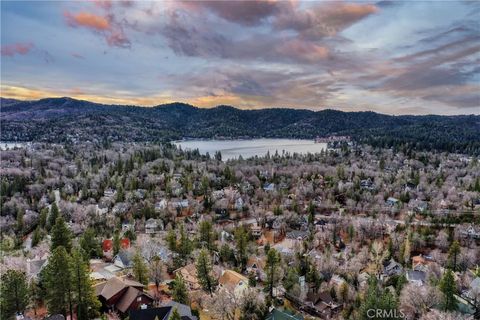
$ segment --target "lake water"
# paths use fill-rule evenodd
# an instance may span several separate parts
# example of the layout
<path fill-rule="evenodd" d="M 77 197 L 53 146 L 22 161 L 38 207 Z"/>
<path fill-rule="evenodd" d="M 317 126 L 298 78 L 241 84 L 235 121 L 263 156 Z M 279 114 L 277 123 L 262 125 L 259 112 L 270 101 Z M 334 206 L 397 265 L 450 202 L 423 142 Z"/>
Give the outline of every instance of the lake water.
<path fill-rule="evenodd" d="M 310 153 L 317 153 L 327 149 L 327 143 L 315 143 L 314 140 L 275 139 L 254 139 L 250 140 L 193 140 L 177 141 L 173 143 L 185 150 L 188 149 L 193 150 L 198 149 L 201 154 L 209 153 L 213 158 L 215 151 L 220 151 L 222 155 L 222 160 L 237 159 L 240 155 L 244 158 L 258 156 L 265 156 L 269 151 L 272 156 L 277 150 L 280 155 L 284 152 L 305 154 Z"/>

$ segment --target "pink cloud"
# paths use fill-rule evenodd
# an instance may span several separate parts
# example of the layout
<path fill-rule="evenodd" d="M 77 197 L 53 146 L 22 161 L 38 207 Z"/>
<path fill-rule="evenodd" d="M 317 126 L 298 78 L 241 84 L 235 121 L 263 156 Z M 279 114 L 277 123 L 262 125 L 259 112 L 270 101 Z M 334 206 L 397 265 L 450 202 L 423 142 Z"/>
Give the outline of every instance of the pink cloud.
<path fill-rule="evenodd" d="M 313 63 L 326 58 L 329 56 L 329 52 L 328 48 L 314 44 L 315 43 L 295 39 L 286 42 L 280 45 L 277 50 L 279 53 L 287 57 L 306 62 Z"/>
<path fill-rule="evenodd" d="M 12 57 L 15 55 L 25 55 L 29 53 L 34 47 L 34 44 L 30 42 L 26 43 L 17 43 L 6 45 L 1 47 L 1 55 L 4 56 L 8 56 Z"/>
<path fill-rule="evenodd" d="M 73 14 L 67 11 L 63 13 L 66 19 L 68 24 L 73 27 L 81 26 L 93 29 L 97 31 L 101 31 L 106 30 L 110 28 L 110 23 L 105 17 L 86 12 L 81 12 L 77 14 Z"/>

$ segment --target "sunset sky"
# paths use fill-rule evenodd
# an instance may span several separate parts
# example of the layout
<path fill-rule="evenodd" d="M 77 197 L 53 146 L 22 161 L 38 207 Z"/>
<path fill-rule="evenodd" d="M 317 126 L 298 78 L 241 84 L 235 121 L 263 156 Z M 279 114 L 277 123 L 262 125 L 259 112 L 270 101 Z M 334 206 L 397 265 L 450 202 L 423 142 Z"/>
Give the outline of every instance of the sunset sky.
<path fill-rule="evenodd" d="M 203 107 L 226 104 L 241 108 L 286 107 L 317 110 L 332 108 L 347 111 L 369 110 L 390 114 L 480 114 L 480 3 L 471 1 L 349 2 L 345 1 L 321 2 L 277 1 L 270 0 L 241 2 L 209 1 L 197 2 L 69 1 L 1 1 L 1 96 L 21 99 L 37 99 L 45 97 L 65 96 L 105 103 L 130 104 L 149 106 L 175 101 L 180 101 Z"/>

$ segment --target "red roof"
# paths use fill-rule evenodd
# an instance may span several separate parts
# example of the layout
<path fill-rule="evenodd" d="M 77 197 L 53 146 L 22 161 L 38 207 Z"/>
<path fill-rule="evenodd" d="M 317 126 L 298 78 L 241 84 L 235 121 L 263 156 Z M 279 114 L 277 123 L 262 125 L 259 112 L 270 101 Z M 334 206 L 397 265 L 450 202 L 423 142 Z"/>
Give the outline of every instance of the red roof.
<path fill-rule="evenodd" d="M 130 240 L 128 238 L 124 238 L 120 240 L 120 244 L 121 248 L 126 249 L 128 249 L 130 246 Z"/>
<path fill-rule="evenodd" d="M 113 246 L 113 240 L 109 239 L 107 239 L 103 241 L 102 246 L 104 252 L 106 252 L 112 250 Z"/>

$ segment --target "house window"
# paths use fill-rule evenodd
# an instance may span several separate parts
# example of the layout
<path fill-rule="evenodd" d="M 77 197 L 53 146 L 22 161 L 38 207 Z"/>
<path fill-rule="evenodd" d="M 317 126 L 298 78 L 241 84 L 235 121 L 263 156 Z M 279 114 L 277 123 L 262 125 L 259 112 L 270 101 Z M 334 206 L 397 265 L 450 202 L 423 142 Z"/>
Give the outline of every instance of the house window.
<path fill-rule="evenodd" d="M 142 298 L 140 297 L 138 297 L 137 300 L 137 302 L 141 302 Z"/>

